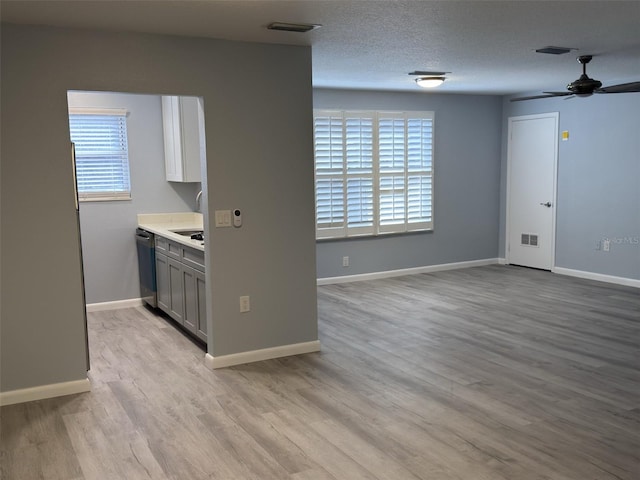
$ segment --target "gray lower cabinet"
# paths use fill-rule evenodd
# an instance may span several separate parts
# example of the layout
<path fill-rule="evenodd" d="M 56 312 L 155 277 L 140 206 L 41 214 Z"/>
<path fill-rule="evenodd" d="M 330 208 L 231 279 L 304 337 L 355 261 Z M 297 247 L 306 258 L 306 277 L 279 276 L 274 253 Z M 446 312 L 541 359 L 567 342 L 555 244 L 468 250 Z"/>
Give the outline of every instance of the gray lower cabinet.
<path fill-rule="evenodd" d="M 159 308 L 169 315 L 189 332 L 203 341 L 207 341 L 206 314 L 206 287 L 204 271 L 204 252 L 181 245 L 162 237 L 156 236 L 156 277 L 158 301 Z"/>
<path fill-rule="evenodd" d="M 185 305 L 185 300 L 183 292 L 182 271 L 183 267 L 182 263 L 169 257 L 168 262 L 169 296 L 170 300 L 169 305 L 169 315 L 177 321 L 178 323 L 183 324 L 184 311 Z"/>
<path fill-rule="evenodd" d="M 183 265 L 181 271 L 184 302 L 185 310 L 184 308 L 183 324 L 185 328 L 193 334 L 196 334 L 198 321 L 197 314 L 197 302 L 195 284 L 195 271 L 193 268 Z"/>
<path fill-rule="evenodd" d="M 157 294 L 157 299 L 158 307 L 165 312 L 169 314 L 170 295 L 168 271 L 168 260 L 167 256 L 156 251 L 156 272 Z"/>
<path fill-rule="evenodd" d="M 198 319 L 196 335 L 205 342 L 207 339 L 207 332 L 206 309 L 206 289 L 205 276 L 204 272 L 196 271 L 196 286 Z"/>
<path fill-rule="evenodd" d="M 206 314 L 205 281 L 204 273 L 197 270 L 186 265 L 183 265 L 182 272 L 184 299 L 184 327 L 199 338 L 206 341 L 207 337 L 206 332 Z"/>

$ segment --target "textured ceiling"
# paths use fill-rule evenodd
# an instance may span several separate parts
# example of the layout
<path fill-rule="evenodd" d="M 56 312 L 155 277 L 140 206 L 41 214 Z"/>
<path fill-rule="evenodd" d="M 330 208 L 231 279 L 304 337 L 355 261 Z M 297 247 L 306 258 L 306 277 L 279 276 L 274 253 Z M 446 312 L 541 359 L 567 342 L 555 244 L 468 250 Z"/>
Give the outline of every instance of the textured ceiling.
<path fill-rule="evenodd" d="M 548 90 L 561 90 L 581 73 L 580 66 L 575 60 L 576 55 L 594 54 L 595 58 L 588 67 L 588 74 L 607 85 L 640 80 L 640 1 L 388 1 L 366 0 L 352 1 L 332 0 L 262 1 L 225 0 L 201 1 L 117 1 L 13 1 L 1 0 L 0 17 L 3 22 L 36 24 L 208 37 L 244 41 L 303 45 L 311 45 L 313 54 L 313 84 L 317 87 L 419 91 L 408 72 L 416 70 L 443 71 L 451 72 L 438 92 L 502 94 Z M 306 34 L 269 31 L 265 26 L 272 21 L 320 23 L 323 27 Z M 569 54 L 555 56 L 536 53 L 535 49 L 550 45 L 577 48 Z"/>

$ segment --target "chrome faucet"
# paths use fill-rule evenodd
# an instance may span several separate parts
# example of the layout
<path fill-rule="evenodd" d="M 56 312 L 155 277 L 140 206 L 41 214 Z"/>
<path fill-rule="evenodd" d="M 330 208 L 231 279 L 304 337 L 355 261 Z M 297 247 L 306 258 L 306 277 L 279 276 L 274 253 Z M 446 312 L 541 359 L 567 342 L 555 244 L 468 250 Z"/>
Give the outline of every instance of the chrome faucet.
<path fill-rule="evenodd" d="M 196 203 L 196 209 L 197 211 L 201 211 L 200 203 L 202 194 L 203 193 L 201 189 L 197 194 L 196 197 L 195 201 Z"/>

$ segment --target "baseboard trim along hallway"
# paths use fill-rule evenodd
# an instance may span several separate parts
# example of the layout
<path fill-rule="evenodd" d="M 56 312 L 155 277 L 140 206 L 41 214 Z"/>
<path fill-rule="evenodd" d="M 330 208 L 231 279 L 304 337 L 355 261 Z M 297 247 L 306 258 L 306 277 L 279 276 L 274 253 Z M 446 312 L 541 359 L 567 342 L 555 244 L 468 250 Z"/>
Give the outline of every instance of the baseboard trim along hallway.
<path fill-rule="evenodd" d="M 597 273 L 558 267 L 553 268 L 553 273 L 564 275 L 580 278 L 627 286 L 640 288 L 640 280 Z"/>
<path fill-rule="evenodd" d="M 211 369 L 215 369 L 273 359 L 277 358 L 316 352 L 320 351 L 320 341 L 305 342 L 275 347 L 226 355 L 217 356 L 213 356 L 208 353 L 205 356 L 205 364 Z"/>
<path fill-rule="evenodd" d="M 88 304 L 87 303 L 86 308 L 87 312 L 94 312 L 126 308 L 137 307 L 143 305 L 143 300 L 140 298 L 133 298 L 129 299 Z"/>
<path fill-rule="evenodd" d="M 91 391 L 91 385 L 88 379 L 71 381 L 15 390 L 4 392 L 0 392 L 0 406 L 10 405 L 20 403 L 57 397 L 74 394 L 87 392 Z"/>
<path fill-rule="evenodd" d="M 500 260 L 497 258 L 483 259 L 426 266 L 401 269 L 375 272 L 334 277 L 317 278 L 317 286 L 372 280 L 402 276 L 436 272 L 497 264 Z"/>

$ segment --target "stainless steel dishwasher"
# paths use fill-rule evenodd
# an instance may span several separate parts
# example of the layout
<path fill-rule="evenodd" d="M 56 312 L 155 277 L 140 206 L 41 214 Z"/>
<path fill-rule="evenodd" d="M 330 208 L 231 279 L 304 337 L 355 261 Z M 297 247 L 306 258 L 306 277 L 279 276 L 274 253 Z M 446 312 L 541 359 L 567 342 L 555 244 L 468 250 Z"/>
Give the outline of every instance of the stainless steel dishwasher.
<path fill-rule="evenodd" d="M 141 299 L 153 307 L 157 307 L 156 265 L 155 264 L 155 239 L 154 234 L 139 228 L 136 228 L 136 238 L 139 272 Z"/>

